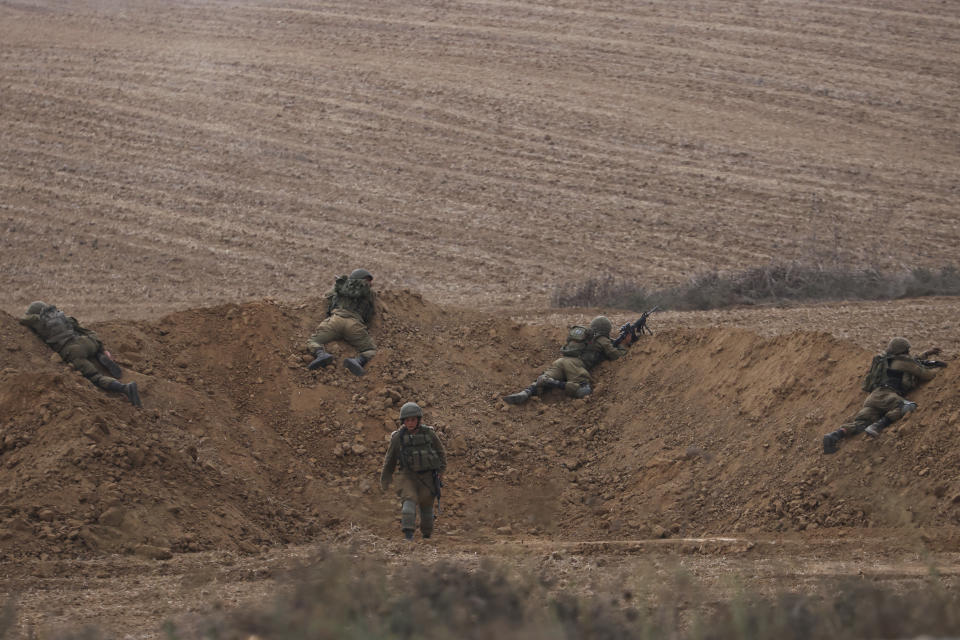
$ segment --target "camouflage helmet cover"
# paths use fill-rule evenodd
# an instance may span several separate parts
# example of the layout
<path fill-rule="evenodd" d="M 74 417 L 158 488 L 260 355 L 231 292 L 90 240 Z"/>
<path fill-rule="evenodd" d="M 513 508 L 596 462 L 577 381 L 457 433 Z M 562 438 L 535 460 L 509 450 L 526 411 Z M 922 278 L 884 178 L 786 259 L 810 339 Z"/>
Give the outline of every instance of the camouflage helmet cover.
<path fill-rule="evenodd" d="M 48 305 L 41 301 L 33 301 L 29 306 L 27 310 L 27 315 L 33 315 L 40 314 Z"/>
<path fill-rule="evenodd" d="M 886 350 L 887 354 L 894 355 L 907 354 L 910 350 L 911 346 L 907 339 L 900 337 L 894 337 L 889 343 Z"/>
<path fill-rule="evenodd" d="M 411 417 L 417 417 L 422 418 L 423 415 L 422 410 L 419 405 L 414 402 L 407 402 L 400 408 L 400 420 Z"/>
<path fill-rule="evenodd" d="M 372 274 L 368 270 L 361 268 L 359 268 L 352 271 L 349 276 L 350 279 L 368 279 L 372 280 L 373 278 Z"/>
<path fill-rule="evenodd" d="M 597 335 L 608 336 L 612 328 L 612 322 L 605 316 L 600 315 L 591 320 L 590 325 L 590 329 Z"/>

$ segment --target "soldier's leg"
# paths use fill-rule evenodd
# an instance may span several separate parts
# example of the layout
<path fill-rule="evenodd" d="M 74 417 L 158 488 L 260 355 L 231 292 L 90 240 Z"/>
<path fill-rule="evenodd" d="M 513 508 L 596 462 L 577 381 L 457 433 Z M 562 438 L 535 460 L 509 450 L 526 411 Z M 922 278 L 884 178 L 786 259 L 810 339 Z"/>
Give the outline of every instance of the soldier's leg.
<path fill-rule="evenodd" d="M 364 366 L 372 359 L 376 352 L 376 347 L 369 335 L 366 326 L 362 323 L 356 320 L 350 319 L 345 319 L 347 324 L 344 330 L 344 340 L 358 351 L 358 356 L 354 358 L 346 358 L 343 365 L 354 375 L 360 376 L 364 375 L 365 371 Z"/>
<path fill-rule="evenodd" d="M 117 363 L 106 350 L 100 349 L 96 355 L 98 361 L 108 372 L 112 376 L 118 379 L 122 377 L 123 371 Z"/>
<path fill-rule="evenodd" d="M 580 398 L 584 397 L 592 392 L 590 384 L 591 380 L 591 376 L 579 358 L 564 358 L 562 364 L 564 371 L 563 375 L 566 382 L 564 386 L 564 390 L 567 396 L 571 397 Z"/>
<path fill-rule="evenodd" d="M 860 433 L 877 420 L 883 415 L 883 410 L 879 409 L 878 405 L 882 400 L 885 390 L 877 389 L 868 396 L 861 408 L 852 419 L 833 432 L 826 434 L 823 438 L 824 454 L 831 454 L 837 451 L 840 440 Z"/>
<path fill-rule="evenodd" d="M 877 420 L 866 427 L 865 432 L 872 437 L 878 437 L 885 428 L 897 421 L 905 414 L 915 410 L 917 404 L 908 401 L 890 389 L 878 389 L 867 398 L 875 412 L 881 415 Z"/>
<path fill-rule="evenodd" d="M 85 337 L 79 337 L 69 342 L 60 352 L 61 358 L 79 371 L 95 385 L 104 389 L 109 389 L 111 382 L 117 382 L 114 378 L 103 375 L 91 359 L 95 352 L 93 341 Z"/>
<path fill-rule="evenodd" d="M 326 352 L 324 345 L 328 342 L 342 338 L 342 333 L 344 325 L 341 321 L 344 319 L 337 316 L 330 316 L 320 323 L 316 331 L 309 339 L 307 343 L 307 347 L 316 358 L 308 364 L 308 369 L 313 370 L 322 367 L 326 367 L 333 359 L 333 355 Z"/>
<path fill-rule="evenodd" d="M 404 472 L 399 475 L 398 491 L 401 501 L 401 529 L 405 538 L 411 541 L 416 525 L 416 512 L 418 500 L 418 493 L 414 478 L 409 474 Z"/>
<path fill-rule="evenodd" d="M 503 399 L 507 404 L 516 405 L 522 404 L 525 402 L 537 392 L 537 383 L 535 382 L 526 388 L 516 393 L 504 396 Z"/>
<path fill-rule="evenodd" d="M 431 538 L 433 531 L 435 518 L 434 509 L 434 496 L 429 486 L 418 486 L 419 495 L 418 499 L 420 511 L 420 531 L 425 539 Z M 420 474 L 421 479 L 428 479 L 432 482 L 431 474 Z"/>
<path fill-rule="evenodd" d="M 571 358 L 563 357 L 554 361 L 536 380 L 536 395 L 541 395 L 546 391 L 553 389 L 564 389 L 566 378 L 566 362 Z"/>
<path fill-rule="evenodd" d="M 80 338 L 73 340 L 61 350 L 60 354 L 62 358 L 83 374 L 93 384 L 108 391 L 123 393 L 133 405 L 138 407 L 142 406 L 139 395 L 137 386 L 135 382 L 124 384 L 112 377 L 103 375 L 92 360 L 99 348 L 93 340 L 84 336 Z"/>

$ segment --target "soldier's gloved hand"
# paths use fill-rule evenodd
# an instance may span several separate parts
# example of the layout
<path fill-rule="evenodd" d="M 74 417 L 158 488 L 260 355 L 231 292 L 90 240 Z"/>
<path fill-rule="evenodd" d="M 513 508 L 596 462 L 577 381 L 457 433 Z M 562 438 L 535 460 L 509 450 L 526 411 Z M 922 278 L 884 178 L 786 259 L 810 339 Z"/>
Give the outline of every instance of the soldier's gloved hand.
<path fill-rule="evenodd" d="M 933 355 L 937 355 L 941 353 L 941 348 L 937 347 L 926 350 L 920 358 L 925 359 Z"/>

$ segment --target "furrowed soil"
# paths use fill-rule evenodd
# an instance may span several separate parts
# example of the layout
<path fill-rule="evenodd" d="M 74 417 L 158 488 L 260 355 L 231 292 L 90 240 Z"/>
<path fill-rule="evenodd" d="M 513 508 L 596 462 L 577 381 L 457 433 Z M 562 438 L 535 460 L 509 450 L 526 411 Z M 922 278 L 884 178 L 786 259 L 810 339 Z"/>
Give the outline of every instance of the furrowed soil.
<path fill-rule="evenodd" d="M 932 580 L 956 588 L 960 531 L 960 401 L 956 395 L 959 298 L 939 298 L 654 314 L 652 330 L 625 358 L 597 369 L 594 394 L 579 401 L 552 395 L 510 408 L 500 398 L 527 385 L 555 358 L 568 324 L 607 312 L 617 325 L 631 316 L 615 309 L 548 309 L 554 287 L 609 273 L 652 287 L 674 285 L 706 269 L 735 270 L 780 259 L 901 269 L 954 264 L 958 244 L 960 7 L 934 2 L 766 3 L 486 2 L 50 2 L 0 2 L 0 284 L 0 597 L 17 597 L 13 634 L 45 637 L 90 624 L 118 637 L 159 637 L 166 619 L 190 630 L 203 618 L 257 606 L 289 586 L 291 570 L 327 552 L 403 566 L 447 561 L 472 569 L 486 559 L 535 567 L 558 592 L 606 593 L 619 576 L 694 574 L 713 601 L 732 595 L 731 575 L 760 591 L 827 592 L 844 579 L 866 580 L 908 590 Z M 448 447 L 449 465 L 436 536 L 409 546 L 398 542 L 398 499 L 378 487 L 379 469 L 401 403 L 418 401 Z M 950 366 L 911 396 L 920 408 L 875 439 L 851 438 L 834 457 L 821 455 L 821 437 L 852 416 L 864 399 L 858 385 L 871 356 L 894 335 L 907 335 L 917 350 L 940 345 Z M 336 366 L 307 372 L 305 342 L 326 311 L 323 295 L 336 275 L 361 266 L 373 271 L 380 304 L 371 332 L 379 348 L 366 376 L 355 379 L 339 363 L 352 353 L 335 343 Z M 56 304 L 96 330 L 142 393 L 143 410 L 94 388 L 16 320 L 35 298 Z"/>

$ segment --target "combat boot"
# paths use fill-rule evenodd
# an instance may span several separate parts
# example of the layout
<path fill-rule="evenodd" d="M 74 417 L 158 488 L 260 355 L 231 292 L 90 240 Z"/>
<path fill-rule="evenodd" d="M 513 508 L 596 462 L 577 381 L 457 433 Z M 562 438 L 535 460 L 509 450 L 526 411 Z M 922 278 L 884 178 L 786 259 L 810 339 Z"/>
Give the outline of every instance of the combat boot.
<path fill-rule="evenodd" d="M 119 392 L 123 393 L 134 407 L 142 407 L 142 406 L 136 382 L 131 382 L 126 384 L 115 381 L 111 381 L 106 390 Z"/>
<path fill-rule="evenodd" d="M 880 434 L 891 422 L 887 417 L 882 417 L 882 418 L 865 428 L 865 433 L 873 438 L 877 438 Z M 915 403 L 911 403 L 915 405 Z"/>
<path fill-rule="evenodd" d="M 838 449 L 838 444 L 840 440 L 846 436 L 846 431 L 841 428 L 825 435 L 823 438 L 823 454 L 834 454 Z"/>
<path fill-rule="evenodd" d="M 905 401 L 901 406 L 901 413 L 905 415 L 914 411 L 917 409 L 917 403 L 910 401 Z"/>
<path fill-rule="evenodd" d="M 122 377 L 123 372 L 119 365 L 113 360 L 109 352 L 104 351 L 100 351 L 97 355 L 98 362 L 108 371 L 111 376 L 118 379 Z"/>
<path fill-rule="evenodd" d="M 315 359 L 307 365 L 308 370 L 315 370 L 319 368 L 325 368 L 334 359 L 333 355 L 325 351 L 324 347 L 321 346 L 315 353 Z"/>
<path fill-rule="evenodd" d="M 369 359 L 359 354 L 356 358 L 348 358 L 344 360 L 344 365 L 350 372 L 359 377 L 364 375 L 365 373 L 364 365 L 368 363 Z"/>
<path fill-rule="evenodd" d="M 536 382 L 527 388 L 517 393 L 505 396 L 503 399 L 506 403 L 513 405 L 517 405 L 525 403 L 529 398 L 536 394 Z"/>
<path fill-rule="evenodd" d="M 403 533 L 405 540 L 409 541 L 413 541 L 414 535 L 414 530 L 410 529 L 405 529 L 404 528 Z"/>

